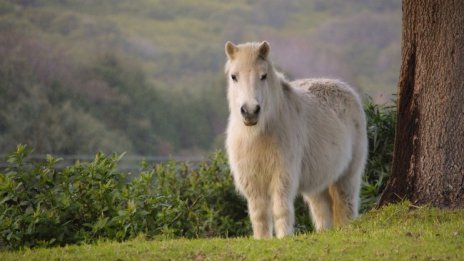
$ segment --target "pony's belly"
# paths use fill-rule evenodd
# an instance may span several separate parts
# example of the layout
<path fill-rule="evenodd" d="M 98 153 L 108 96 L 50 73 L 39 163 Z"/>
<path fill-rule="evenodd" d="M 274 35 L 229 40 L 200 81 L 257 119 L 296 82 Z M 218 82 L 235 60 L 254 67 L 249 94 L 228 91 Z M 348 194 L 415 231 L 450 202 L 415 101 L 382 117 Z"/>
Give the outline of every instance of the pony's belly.
<path fill-rule="evenodd" d="M 347 167 L 352 157 L 351 153 L 352 149 L 350 144 L 347 142 L 335 150 L 329 150 L 324 153 L 320 153 L 310 156 L 308 155 L 303 158 L 302 169 L 300 176 L 300 182 L 299 191 L 307 193 L 317 193 L 325 189 L 339 178 Z M 325 155 L 327 156 L 320 156 Z"/>
<path fill-rule="evenodd" d="M 319 177 L 312 175 L 310 177 L 303 175 L 301 175 L 300 179 L 299 188 L 299 190 L 298 188 L 299 193 L 310 194 L 315 194 L 320 192 L 327 188 L 331 183 L 333 183 L 332 179 L 331 179 L 327 177 Z"/>

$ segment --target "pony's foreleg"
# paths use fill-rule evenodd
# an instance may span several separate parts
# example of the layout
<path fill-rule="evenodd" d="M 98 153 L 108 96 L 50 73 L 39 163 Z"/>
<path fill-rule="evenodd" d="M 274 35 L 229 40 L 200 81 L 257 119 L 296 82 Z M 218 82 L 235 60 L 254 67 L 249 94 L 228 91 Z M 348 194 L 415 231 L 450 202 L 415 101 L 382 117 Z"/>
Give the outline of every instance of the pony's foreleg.
<path fill-rule="evenodd" d="M 252 225 L 254 238 L 259 239 L 272 237 L 272 229 L 271 210 L 269 206 L 270 205 L 270 201 L 268 197 L 263 195 L 258 196 L 248 196 L 247 199 L 250 218 Z"/>
<path fill-rule="evenodd" d="M 279 180 L 273 184 L 272 195 L 272 202 L 273 204 L 272 208 L 275 227 L 276 237 L 281 238 L 287 235 L 291 235 L 293 233 L 294 219 L 294 201 L 296 193 L 296 188 L 291 182 L 291 177 L 285 177 L 281 180 Z"/>
<path fill-rule="evenodd" d="M 285 236 L 293 234 L 294 218 L 294 210 L 293 199 L 288 199 L 290 198 L 280 195 L 274 197 L 273 204 L 273 213 L 275 225 L 276 237 L 281 238 Z"/>
<path fill-rule="evenodd" d="M 332 199 L 328 189 L 326 189 L 321 192 L 317 194 L 309 196 L 310 195 L 303 195 L 305 200 L 308 204 L 310 208 L 312 218 L 316 231 L 320 231 L 326 229 L 331 228 L 333 224 L 332 205 Z"/>

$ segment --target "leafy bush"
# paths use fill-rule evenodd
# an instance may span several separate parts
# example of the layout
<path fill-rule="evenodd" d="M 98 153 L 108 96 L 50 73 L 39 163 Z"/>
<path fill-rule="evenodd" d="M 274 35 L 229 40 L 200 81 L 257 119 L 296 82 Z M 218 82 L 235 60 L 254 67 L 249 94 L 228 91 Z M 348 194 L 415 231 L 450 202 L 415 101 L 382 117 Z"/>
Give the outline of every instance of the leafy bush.
<path fill-rule="evenodd" d="M 118 171 L 117 166 L 123 155 L 107 156 L 99 152 L 92 162 L 78 162 L 61 170 L 55 166 L 61 160 L 48 155 L 44 162 L 31 162 L 28 157 L 32 150 L 23 145 L 18 145 L 17 150 L 6 157 L 6 167 L 0 171 L 0 248 L 13 249 L 24 247 L 49 246 L 83 242 L 91 242 L 103 238 L 122 241 L 142 234 L 149 238 L 164 237 L 207 237 L 218 236 L 222 237 L 248 235 L 252 232 L 246 209 L 246 202 L 235 191 L 225 155 L 221 152 L 216 153 L 211 159 L 193 167 L 186 163 L 172 161 L 151 167 L 142 162 L 142 170 L 135 178 Z M 392 154 L 395 120 L 393 107 L 384 107 L 368 102 L 365 109 L 368 118 L 369 156 L 361 193 L 363 211 L 370 209 L 376 202 L 380 193 L 384 187 L 389 173 Z M 307 208 L 301 199 L 296 200 L 296 232 L 303 232 L 312 229 Z"/>
<path fill-rule="evenodd" d="M 377 202 L 381 193 L 385 187 L 387 181 L 390 174 L 393 151 L 396 120 L 396 106 L 384 106 L 373 103 L 372 100 L 368 100 L 365 105 L 365 111 L 367 118 L 367 127 L 369 143 L 369 154 L 365 172 L 363 177 L 361 195 L 361 212 L 364 212 L 372 208 Z"/>
<path fill-rule="evenodd" d="M 26 159 L 31 150 L 20 144 L 16 151 L 7 157 L 7 167 L 0 174 L 0 247 L 10 248 L 60 245 L 81 242 L 91 242 L 101 238 L 124 240 L 142 234 L 151 238 L 159 235 L 165 237 L 183 236 L 188 237 L 230 236 L 245 235 L 250 231 L 245 202 L 235 193 L 226 160 L 223 153 L 217 153 L 210 162 L 201 163 L 199 167 L 193 169 L 185 163 L 170 162 L 150 169 L 145 166 L 138 177 L 126 182 L 127 176 L 117 171 L 117 163 L 122 156 L 113 155 L 109 157 L 99 153 L 92 162 L 85 163 L 78 162 L 60 171 L 54 165 L 60 160 L 48 155 L 44 163 L 32 163 Z"/>

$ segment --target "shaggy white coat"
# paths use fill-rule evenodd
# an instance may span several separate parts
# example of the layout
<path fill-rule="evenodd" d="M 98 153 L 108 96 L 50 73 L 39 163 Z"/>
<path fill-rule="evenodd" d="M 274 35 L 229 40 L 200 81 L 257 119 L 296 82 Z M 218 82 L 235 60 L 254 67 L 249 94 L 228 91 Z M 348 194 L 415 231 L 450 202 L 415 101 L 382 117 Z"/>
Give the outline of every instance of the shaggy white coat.
<path fill-rule="evenodd" d="M 348 85 L 337 80 L 327 79 L 306 79 L 289 82 L 281 74 L 276 71 L 268 58 L 270 48 L 267 42 L 242 44 L 237 46 L 228 42 L 225 47 L 228 60 L 226 64 L 226 73 L 228 77 L 228 98 L 230 113 L 227 130 L 226 147 L 236 189 L 246 197 L 255 239 L 272 237 L 274 227 L 276 236 L 280 238 L 293 233 L 294 219 L 294 200 L 298 193 L 302 194 L 309 207 L 316 230 L 328 229 L 335 224 L 341 225 L 358 215 L 360 185 L 367 154 L 366 120 L 359 95 Z M 260 108 L 255 125 L 247 126 L 241 112 L 242 105 L 251 108 Z"/>

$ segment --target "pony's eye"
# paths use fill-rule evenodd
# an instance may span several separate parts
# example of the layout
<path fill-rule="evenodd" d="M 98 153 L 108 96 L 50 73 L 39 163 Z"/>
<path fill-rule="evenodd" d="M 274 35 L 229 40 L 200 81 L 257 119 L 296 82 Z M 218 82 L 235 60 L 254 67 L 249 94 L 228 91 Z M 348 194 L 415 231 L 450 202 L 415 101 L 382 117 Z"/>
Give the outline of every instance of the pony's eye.
<path fill-rule="evenodd" d="M 262 81 L 266 80 L 267 76 L 267 74 L 263 74 L 260 78 L 261 82 Z"/>
<path fill-rule="evenodd" d="M 232 73 L 231 78 L 234 82 L 237 82 L 237 76 L 234 74 L 233 75 Z"/>

